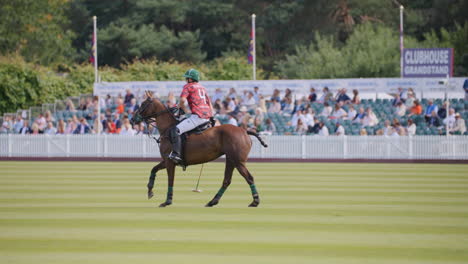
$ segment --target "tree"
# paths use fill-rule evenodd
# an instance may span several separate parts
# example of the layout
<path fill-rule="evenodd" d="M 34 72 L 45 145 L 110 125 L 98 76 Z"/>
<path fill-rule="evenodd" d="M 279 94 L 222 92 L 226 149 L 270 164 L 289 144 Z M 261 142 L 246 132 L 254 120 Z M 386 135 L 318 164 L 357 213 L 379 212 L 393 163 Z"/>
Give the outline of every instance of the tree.
<path fill-rule="evenodd" d="M 62 62 L 67 62 L 74 56 L 74 52 L 71 47 L 71 41 L 74 36 L 73 32 L 67 29 L 68 19 L 65 15 L 65 11 L 68 6 L 68 1 L 64 0 L 18 0 L 14 1 L 0 0 L 0 41 L 0 53 L 4 55 L 14 53 L 21 54 L 28 61 L 47 65 Z"/>

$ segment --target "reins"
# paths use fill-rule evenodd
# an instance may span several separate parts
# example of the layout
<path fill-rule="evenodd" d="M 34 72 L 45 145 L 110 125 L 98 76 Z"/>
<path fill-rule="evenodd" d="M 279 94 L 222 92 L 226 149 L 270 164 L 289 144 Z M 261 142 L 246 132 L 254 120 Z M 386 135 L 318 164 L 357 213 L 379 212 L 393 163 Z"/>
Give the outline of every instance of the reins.
<path fill-rule="evenodd" d="M 178 121 L 171 110 L 175 108 L 178 109 L 178 107 L 176 107 L 168 108 L 165 104 L 161 104 L 163 105 L 165 109 L 161 111 L 143 116 L 141 116 L 142 120 L 147 124 L 148 128 L 151 127 L 158 129 L 157 126 L 156 126 L 151 123 L 156 123 L 157 125 L 157 121 L 156 119 L 157 117 L 163 115 L 161 114 L 169 113 L 172 118 L 176 121 Z M 161 141 L 161 138 L 164 138 L 166 133 L 167 129 L 161 132 L 159 138 L 157 138 L 151 134 L 150 133 L 149 128 L 147 132 L 148 137 L 149 137 L 155 140 L 158 144 L 159 145 Z M 153 103 L 152 99 L 151 102 L 145 106 L 146 107 L 140 111 L 142 111 L 146 109 L 149 105 L 153 104 Z"/>

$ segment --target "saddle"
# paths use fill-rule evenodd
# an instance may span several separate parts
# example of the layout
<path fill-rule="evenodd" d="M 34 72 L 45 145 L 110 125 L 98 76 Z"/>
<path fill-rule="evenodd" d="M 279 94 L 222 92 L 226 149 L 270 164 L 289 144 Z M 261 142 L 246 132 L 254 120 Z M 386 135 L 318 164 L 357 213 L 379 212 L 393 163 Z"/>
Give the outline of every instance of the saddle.
<path fill-rule="evenodd" d="M 215 125 L 215 120 L 211 116 L 210 120 L 198 126 L 191 130 L 184 133 L 180 136 L 181 140 L 181 151 L 180 155 L 182 160 L 182 164 L 178 164 L 182 167 L 183 171 L 185 171 L 187 166 L 185 159 L 185 149 L 186 141 L 188 140 L 188 136 L 191 134 L 197 134 L 197 135 L 202 133 L 209 128 L 214 127 Z M 176 125 L 186 119 L 185 114 L 183 110 L 177 107 L 170 109 L 177 121 Z"/>

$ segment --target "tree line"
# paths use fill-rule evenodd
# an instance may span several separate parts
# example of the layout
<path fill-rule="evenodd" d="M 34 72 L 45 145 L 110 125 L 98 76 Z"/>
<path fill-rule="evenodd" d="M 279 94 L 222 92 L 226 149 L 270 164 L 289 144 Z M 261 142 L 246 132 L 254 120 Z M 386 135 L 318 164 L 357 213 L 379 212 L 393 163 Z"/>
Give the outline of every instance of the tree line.
<path fill-rule="evenodd" d="M 58 86 L 65 85 L 73 74 L 90 73 L 90 77 L 75 79 L 80 85 L 69 84 L 56 93 L 62 94 L 78 90 L 89 91 L 92 81 L 92 72 L 88 72 L 92 37 L 92 16 L 98 16 L 98 41 L 99 61 L 103 80 L 156 80 L 179 79 L 186 66 L 199 67 L 207 80 L 251 79 L 247 56 L 250 33 L 251 14 L 256 13 L 257 59 L 260 79 L 290 78 L 391 77 L 399 76 L 399 4 L 405 6 L 405 47 L 451 47 L 455 49 L 455 76 L 468 76 L 468 23 L 466 19 L 468 0 L 251 0 L 122 0 L 104 1 L 82 0 L 0 0 L 0 69 L 0 79 L 12 81 L 16 78 L 12 71 L 26 67 L 39 76 L 38 83 L 57 78 Z"/>

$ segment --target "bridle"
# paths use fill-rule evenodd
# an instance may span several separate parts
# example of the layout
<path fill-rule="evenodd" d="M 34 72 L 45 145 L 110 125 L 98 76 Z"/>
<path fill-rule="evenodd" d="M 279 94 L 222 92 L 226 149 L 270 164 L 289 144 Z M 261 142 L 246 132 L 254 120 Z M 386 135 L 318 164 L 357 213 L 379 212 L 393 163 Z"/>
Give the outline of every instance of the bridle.
<path fill-rule="evenodd" d="M 157 112 L 145 115 L 141 115 L 140 113 L 145 111 L 149 106 L 153 104 L 153 98 L 148 97 L 146 100 L 150 102 L 144 105 L 144 107 L 140 107 L 134 115 L 136 121 L 141 121 L 145 123 L 149 127 L 147 128 L 152 127 L 156 128 L 158 127 L 152 124 L 156 122 L 156 118 L 162 115 L 162 114 L 169 113 L 172 118 L 177 121 L 179 120 L 175 117 L 175 116 L 172 110 L 177 109 L 178 109 L 178 107 L 174 107 L 168 108 L 165 104 L 161 104 L 163 105 L 165 109 Z M 166 130 L 160 133 L 160 137 L 158 139 L 151 135 L 148 129 L 147 136 L 154 138 L 157 142 L 159 145 L 160 141 L 160 138 L 164 137 L 164 134 L 166 134 Z"/>

